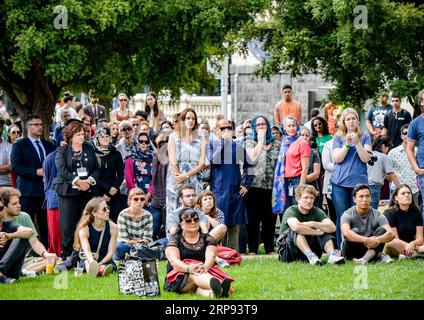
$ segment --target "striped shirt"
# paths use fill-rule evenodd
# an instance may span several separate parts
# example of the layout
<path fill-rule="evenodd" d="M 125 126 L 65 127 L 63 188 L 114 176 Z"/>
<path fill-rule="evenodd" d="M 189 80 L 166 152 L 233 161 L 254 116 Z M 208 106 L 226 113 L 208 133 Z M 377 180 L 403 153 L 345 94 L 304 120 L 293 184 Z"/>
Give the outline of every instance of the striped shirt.
<path fill-rule="evenodd" d="M 117 222 L 118 226 L 118 240 L 140 240 L 144 239 L 152 241 L 153 233 L 153 219 L 151 213 L 144 209 L 142 215 L 137 219 L 132 218 L 129 214 L 129 208 L 128 208 L 121 211 L 118 218 Z"/>

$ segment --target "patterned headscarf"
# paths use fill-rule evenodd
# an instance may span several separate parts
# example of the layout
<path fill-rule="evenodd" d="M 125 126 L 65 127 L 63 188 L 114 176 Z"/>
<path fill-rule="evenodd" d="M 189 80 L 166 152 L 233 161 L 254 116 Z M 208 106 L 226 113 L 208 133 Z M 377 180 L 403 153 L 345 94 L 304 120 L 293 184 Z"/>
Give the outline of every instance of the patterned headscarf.
<path fill-rule="evenodd" d="M 109 144 L 109 146 L 105 148 L 101 146 L 99 141 L 99 137 L 106 136 L 110 136 L 110 130 L 106 128 L 101 128 L 97 129 L 95 134 L 93 138 L 93 145 L 97 156 L 101 158 L 102 157 L 106 156 L 110 153 L 112 144 Z"/>

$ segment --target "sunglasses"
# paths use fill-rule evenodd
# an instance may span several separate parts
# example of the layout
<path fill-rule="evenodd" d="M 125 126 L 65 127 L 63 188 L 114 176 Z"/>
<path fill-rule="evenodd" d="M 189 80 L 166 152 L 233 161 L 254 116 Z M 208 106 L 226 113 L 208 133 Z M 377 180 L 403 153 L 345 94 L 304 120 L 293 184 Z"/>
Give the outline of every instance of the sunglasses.
<path fill-rule="evenodd" d="M 232 131 L 232 127 L 230 126 L 224 126 L 226 127 L 221 127 L 220 130 L 223 131 L 228 130 Z"/>
<path fill-rule="evenodd" d="M 142 139 L 138 141 L 140 142 L 138 143 L 143 144 L 148 144 L 148 140 L 144 140 Z"/>
<path fill-rule="evenodd" d="M 143 197 L 135 197 L 131 200 L 133 200 L 137 202 L 141 202 L 145 201 L 145 198 Z"/>
<path fill-rule="evenodd" d="M 132 128 L 123 128 L 122 131 L 125 132 L 132 131 Z"/>
<path fill-rule="evenodd" d="M 199 218 L 197 217 L 194 218 L 183 220 L 183 223 L 190 224 L 199 222 Z"/>
<path fill-rule="evenodd" d="M 104 207 L 101 211 L 104 213 L 108 212 L 111 210 L 107 207 Z"/>
<path fill-rule="evenodd" d="M 402 135 L 407 135 L 407 131 L 403 132 L 402 131 Z"/>
<path fill-rule="evenodd" d="M 132 127 L 139 126 L 139 124 L 137 123 L 135 123 L 131 125 L 134 126 Z"/>
<path fill-rule="evenodd" d="M 313 126 L 315 127 L 320 126 L 322 126 L 322 123 L 315 123 Z"/>
<path fill-rule="evenodd" d="M 119 99 L 119 101 L 127 101 L 127 99 Z"/>
<path fill-rule="evenodd" d="M 9 133 L 14 134 L 19 134 L 22 132 L 20 131 L 12 131 Z"/>

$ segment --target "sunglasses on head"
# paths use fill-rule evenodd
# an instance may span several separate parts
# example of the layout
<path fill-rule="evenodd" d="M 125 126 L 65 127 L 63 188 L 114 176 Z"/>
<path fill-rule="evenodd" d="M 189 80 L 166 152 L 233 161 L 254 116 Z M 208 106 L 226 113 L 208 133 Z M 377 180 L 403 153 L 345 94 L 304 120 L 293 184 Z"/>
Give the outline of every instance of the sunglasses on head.
<path fill-rule="evenodd" d="M 128 128 L 123 128 L 122 130 L 123 132 L 132 131 L 132 128 L 126 127 Z"/>
<path fill-rule="evenodd" d="M 145 197 L 134 197 L 133 200 L 137 202 L 141 202 L 145 201 Z"/>
<path fill-rule="evenodd" d="M 199 222 L 199 218 L 198 217 L 194 217 L 194 218 L 189 219 L 185 219 L 184 218 L 183 223 L 190 224 Z"/>

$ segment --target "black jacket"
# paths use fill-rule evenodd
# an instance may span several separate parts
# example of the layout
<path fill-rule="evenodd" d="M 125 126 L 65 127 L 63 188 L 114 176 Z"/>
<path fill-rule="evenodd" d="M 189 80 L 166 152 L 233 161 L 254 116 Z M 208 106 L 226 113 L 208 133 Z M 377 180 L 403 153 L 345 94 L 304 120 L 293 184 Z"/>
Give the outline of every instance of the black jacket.
<path fill-rule="evenodd" d="M 121 154 L 117 151 L 115 147 L 111 146 L 111 150 L 108 155 L 100 158 L 100 173 L 98 182 L 98 195 L 102 196 L 105 194 L 109 195 L 110 187 L 115 187 L 118 191 L 119 195 L 119 190 L 122 183 L 124 178 L 124 163 Z"/>
<path fill-rule="evenodd" d="M 66 145 L 57 149 L 56 159 L 55 161 L 58 173 L 54 183 L 54 189 L 59 196 L 72 196 L 79 195 L 85 192 L 93 192 L 93 185 L 88 191 L 79 191 L 76 189 L 72 188 L 72 183 L 75 178 L 78 177 L 75 165 L 72 160 L 72 149 L 70 145 Z M 90 176 L 95 180 L 97 185 L 99 180 L 100 168 L 95 152 L 89 144 L 84 143 L 82 150 L 82 166 L 86 168 L 89 176 Z"/>

